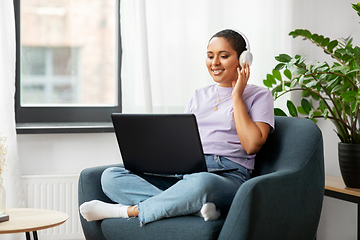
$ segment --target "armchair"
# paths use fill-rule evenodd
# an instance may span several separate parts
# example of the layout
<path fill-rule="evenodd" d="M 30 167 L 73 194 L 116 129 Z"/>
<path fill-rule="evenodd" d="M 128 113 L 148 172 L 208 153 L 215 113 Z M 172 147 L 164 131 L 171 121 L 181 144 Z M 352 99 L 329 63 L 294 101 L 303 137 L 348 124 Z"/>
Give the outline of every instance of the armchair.
<path fill-rule="evenodd" d="M 316 124 L 310 120 L 297 118 L 275 117 L 275 132 L 269 136 L 267 141 L 256 157 L 256 169 L 253 173 L 254 177 L 240 187 L 234 199 L 228 214 L 215 221 L 209 221 L 205 222 L 202 218 L 193 216 L 185 216 L 165 219 L 154 222 L 140 228 L 138 218 L 126 219 L 107 219 L 100 221 L 88 222 L 80 216 L 83 229 L 86 239 L 91 240 L 99 239 L 103 240 L 128 239 L 188 239 L 205 239 L 274 240 L 288 239 L 295 240 L 311 240 L 315 238 L 321 212 L 324 192 L 324 162 L 322 134 Z M 102 173 L 108 166 L 100 166 L 83 170 L 80 175 L 78 195 L 79 205 L 86 201 L 96 199 L 108 202 L 112 202 L 103 194 L 100 183 L 100 177 Z"/>

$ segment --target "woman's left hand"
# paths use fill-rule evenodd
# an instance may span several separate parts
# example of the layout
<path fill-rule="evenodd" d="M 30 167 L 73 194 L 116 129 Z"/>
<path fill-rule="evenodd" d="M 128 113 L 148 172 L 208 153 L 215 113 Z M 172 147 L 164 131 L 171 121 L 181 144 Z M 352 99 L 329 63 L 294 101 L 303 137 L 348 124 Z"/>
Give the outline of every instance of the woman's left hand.
<path fill-rule="evenodd" d="M 234 87 L 233 94 L 231 95 L 235 96 L 235 94 L 238 94 L 238 96 L 242 96 L 243 93 L 249 79 L 250 75 L 250 70 L 249 65 L 248 63 L 244 63 L 241 69 L 239 68 L 237 68 L 238 76 L 237 80 L 233 81 L 232 84 L 233 89 Z"/>

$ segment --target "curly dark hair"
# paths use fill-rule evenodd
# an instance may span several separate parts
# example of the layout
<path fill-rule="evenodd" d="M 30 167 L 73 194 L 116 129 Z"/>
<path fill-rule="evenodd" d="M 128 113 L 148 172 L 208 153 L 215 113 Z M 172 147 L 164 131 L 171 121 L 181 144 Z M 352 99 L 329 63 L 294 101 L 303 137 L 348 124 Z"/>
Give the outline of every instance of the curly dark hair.
<path fill-rule="evenodd" d="M 246 50 L 246 42 L 244 38 L 243 38 L 241 34 L 233 30 L 229 29 L 225 29 L 225 30 L 220 31 L 214 35 L 210 38 L 209 43 L 213 38 L 217 37 L 221 37 L 226 39 L 234 50 L 237 52 L 238 57 L 240 56 L 242 52 Z"/>

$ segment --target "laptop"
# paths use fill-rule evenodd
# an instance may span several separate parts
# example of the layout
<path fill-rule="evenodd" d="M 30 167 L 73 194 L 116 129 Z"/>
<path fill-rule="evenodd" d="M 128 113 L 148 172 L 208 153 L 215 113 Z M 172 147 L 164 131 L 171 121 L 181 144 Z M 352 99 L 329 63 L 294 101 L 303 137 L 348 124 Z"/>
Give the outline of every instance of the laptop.
<path fill-rule="evenodd" d="M 199 172 L 212 172 L 216 173 L 227 172 L 237 170 L 236 168 L 226 169 L 207 169 L 195 115 L 191 114 L 131 114 L 113 113 L 111 116 L 113 123 L 117 140 L 125 169 L 135 173 L 162 174 L 168 175 L 181 174 L 189 174 Z"/>

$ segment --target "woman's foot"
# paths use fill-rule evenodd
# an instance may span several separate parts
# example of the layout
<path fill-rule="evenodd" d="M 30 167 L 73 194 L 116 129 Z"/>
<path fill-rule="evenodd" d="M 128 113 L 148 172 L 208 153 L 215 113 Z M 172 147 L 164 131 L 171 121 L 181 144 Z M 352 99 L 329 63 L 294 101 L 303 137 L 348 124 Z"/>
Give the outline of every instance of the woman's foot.
<path fill-rule="evenodd" d="M 81 215 L 88 221 L 101 220 L 107 218 L 129 218 L 128 211 L 130 207 L 125 205 L 119 204 L 113 204 L 107 203 L 97 200 L 91 200 L 93 201 L 86 202 L 82 204 L 79 208 Z"/>
<path fill-rule="evenodd" d="M 211 202 L 208 202 L 203 205 L 201 209 L 196 215 L 204 218 L 205 221 L 217 220 L 220 216 L 220 211 L 217 210 L 215 204 Z"/>

